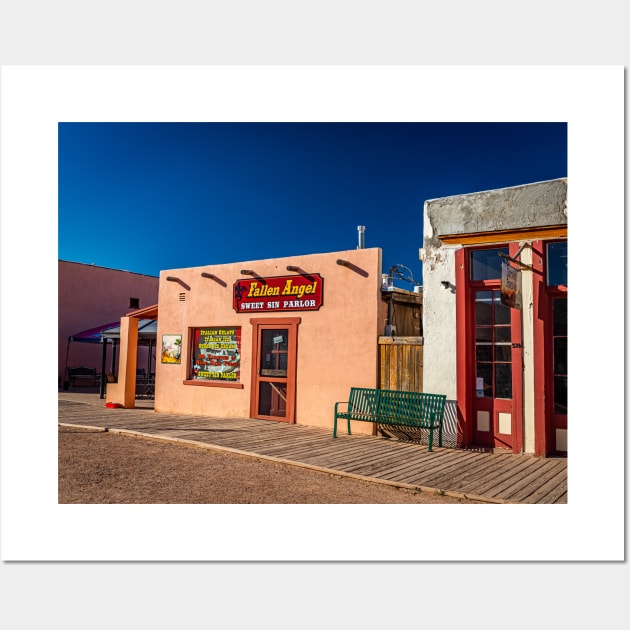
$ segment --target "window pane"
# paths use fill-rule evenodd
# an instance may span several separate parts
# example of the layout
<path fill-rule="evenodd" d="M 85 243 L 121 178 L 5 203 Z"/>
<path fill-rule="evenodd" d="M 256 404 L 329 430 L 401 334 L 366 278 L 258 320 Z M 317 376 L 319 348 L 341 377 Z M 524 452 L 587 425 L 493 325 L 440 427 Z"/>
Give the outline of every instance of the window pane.
<path fill-rule="evenodd" d="M 240 353 L 241 327 L 208 327 L 193 329 L 193 350 L 192 355 L 191 378 L 201 380 L 213 380 L 227 382 L 240 382 Z"/>
<path fill-rule="evenodd" d="M 494 328 L 494 336 L 495 342 L 511 342 L 511 326 L 498 326 Z"/>
<path fill-rule="evenodd" d="M 568 245 L 567 241 L 552 243 L 547 244 L 547 282 L 548 286 L 554 286 L 563 285 L 568 286 Z"/>
<path fill-rule="evenodd" d="M 489 326 L 485 327 L 479 327 L 479 325 L 476 329 L 476 342 L 492 342 L 492 327 Z"/>
<path fill-rule="evenodd" d="M 494 324 L 511 324 L 511 308 L 500 303 L 500 294 L 498 294 L 494 303 L 495 315 Z"/>
<path fill-rule="evenodd" d="M 488 344 L 477 344 L 476 349 L 476 360 L 481 361 L 492 362 L 492 345 Z"/>
<path fill-rule="evenodd" d="M 492 364 L 484 363 L 477 363 L 476 370 L 477 381 L 476 392 L 476 397 L 493 397 L 492 376 Z M 478 382 L 480 378 L 482 382 Z"/>
<path fill-rule="evenodd" d="M 262 344 L 264 352 L 269 352 L 273 350 L 288 350 L 288 329 L 278 329 L 276 330 L 262 330 Z"/>
<path fill-rule="evenodd" d="M 512 367 L 510 363 L 501 364 L 497 363 L 495 366 L 495 376 L 496 380 L 495 384 L 496 392 L 496 397 L 510 399 L 512 398 Z"/>
<path fill-rule="evenodd" d="M 567 373 L 567 337 L 554 338 L 554 373 L 566 375 Z"/>
<path fill-rule="evenodd" d="M 286 383 L 280 382 L 260 382 L 259 387 L 259 406 L 258 413 L 262 415 L 284 417 L 288 414 L 286 410 L 287 390 Z"/>
<path fill-rule="evenodd" d="M 557 336 L 567 336 L 567 299 L 554 299 L 553 308 L 553 334 Z"/>
<path fill-rule="evenodd" d="M 568 378 L 565 376 L 554 376 L 554 413 L 567 414 L 567 390 Z"/>
<path fill-rule="evenodd" d="M 495 352 L 495 361 L 507 362 L 511 362 L 511 344 L 498 344 L 494 346 Z"/>
<path fill-rule="evenodd" d="M 479 291 L 476 295 L 476 321 L 477 325 L 492 325 L 492 291 Z"/>
<path fill-rule="evenodd" d="M 501 279 L 501 265 L 502 259 L 498 254 L 500 253 L 509 254 L 509 248 L 499 248 L 484 250 L 477 250 L 471 251 L 471 280 L 475 281 L 482 280 Z"/>

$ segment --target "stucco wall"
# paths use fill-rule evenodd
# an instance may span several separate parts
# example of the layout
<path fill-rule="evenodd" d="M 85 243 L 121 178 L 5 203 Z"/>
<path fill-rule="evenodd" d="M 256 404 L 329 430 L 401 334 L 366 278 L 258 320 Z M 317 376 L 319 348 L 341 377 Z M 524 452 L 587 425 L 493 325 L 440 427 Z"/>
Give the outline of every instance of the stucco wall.
<path fill-rule="evenodd" d="M 163 271 L 160 275 L 160 294 L 158 328 L 158 351 L 164 334 L 182 334 L 182 364 L 176 365 L 156 363 L 155 411 L 188 414 L 218 415 L 224 417 L 250 417 L 252 354 L 252 318 L 300 317 L 297 346 L 296 423 L 314 426 L 332 427 L 334 402 L 346 400 L 350 386 L 377 387 L 378 337 L 383 332 L 385 309 L 380 293 L 381 251 L 378 247 L 328 253 Z M 323 306 L 317 311 L 237 313 L 233 307 L 233 284 L 243 278 L 240 269 L 252 269 L 261 277 L 293 275 L 286 270 L 287 265 L 297 266 L 309 273 L 319 273 L 324 279 Z M 241 326 L 241 354 L 240 377 L 243 388 L 207 387 L 183 384 L 189 369 L 190 332 L 193 327 Z M 356 432 L 372 433 L 372 426 L 356 426 Z M 201 276 L 202 272 L 213 274 L 227 285 Z M 355 268 L 338 265 L 336 259 L 348 260 Z M 166 280 L 167 276 L 179 278 L 189 289 L 176 282 Z"/>
<path fill-rule="evenodd" d="M 433 236 L 476 233 L 567 224 L 567 179 L 557 179 L 542 182 L 507 188 L 454 196 L 431 200 L 425 203 L 425 248 L 439 245 L 433 238 L 427 242 L 426 226 L 430 224 Z"/>
<path fill-rule="evenodd" d="M 425 246 L 423 250 L 423 315 L 424 349 L 423 388 L 425 392 L 446 394 L 448 400 L 456 399 L 456 354 L 455 265 L 454 260 L 456 248 L 444 246 L 436 247 L 426 247 L 427 243 L 435 242 L 432 225 L 427 216 L 427 204 L 425 204 L 424 216 Z M 448 282 L 448 287 L 444 287 L 441 282 Z"/>
<path fill-rule="evenodd" d="M 85 264 L 58 260 L 58 381 L 63 382 L 69 336 L 94 327 L 118 320 L 133 309 L 129 307 L 131 297 L 139 298 L 141 308 L 158 303 L 158 287 L 159 281 L 157 277 Z M 94 367 L 100 372 L 102 357 L 102 349 L 100 344 L 74 343 L 70 347 L 68 361 L 69 366 L 82 365 Z M 140 348 L 139 353 L 146 353 L 146 349 Z M 108 366 L 111 355 L 111 349 L 108 353 Z"/>

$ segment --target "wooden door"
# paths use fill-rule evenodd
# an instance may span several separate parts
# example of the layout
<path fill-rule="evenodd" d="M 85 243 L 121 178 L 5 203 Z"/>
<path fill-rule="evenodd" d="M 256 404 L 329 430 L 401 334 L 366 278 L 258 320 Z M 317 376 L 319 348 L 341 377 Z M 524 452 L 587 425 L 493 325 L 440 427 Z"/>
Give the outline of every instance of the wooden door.
<path fill-rule="evenodd" d="M 514 448 L 516 433 L 520 425 L 522 412 L 520 405 L 522 386 L 522 368 L 520 311 L 501 304 L 500 287 L 472 291 L 475 335 L 474 336 L 474 349 L 473 440 L 475 444 L 495 448 Z"/>
<path fill-rule="evenodd" d="M 279 420 L 291 423 L 295 422 L 295 402 L 298 318 L 271 318 L 251 320 L 253 327 L 253 364 L 251 409 L 251 416 L 255 418 Z"/>
<path fill-rule="evenodd" d="M 467 369 L 461 374 L 468 382 L 466 387 L 471 393 L 471 411 L 469 437 L 473 445 L 494 448 L 503 448 L 518 452 L 522 449 L 522 416 L 523 365 L 522 344 L 522 314 L 520 309 L 504 305 L 501 301 L 501 274 L 503 261 L 516 253 L 517 244 L 513 243 L 502 247 L 471 249 L 469 253 L 470 266 L 468 270 L 469 278 L 465 314 L 465 349 Z"/>

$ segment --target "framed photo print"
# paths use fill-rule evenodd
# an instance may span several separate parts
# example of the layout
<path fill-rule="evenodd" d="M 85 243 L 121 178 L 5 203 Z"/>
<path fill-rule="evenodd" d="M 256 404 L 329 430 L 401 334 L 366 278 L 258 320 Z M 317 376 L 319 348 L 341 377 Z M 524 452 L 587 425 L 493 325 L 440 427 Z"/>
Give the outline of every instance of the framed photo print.
<path fill-rule="evenodd" d="M 182 334 L 166 334 L 162 336 L 161 363 L 172 364 L 181 364 Z"/>

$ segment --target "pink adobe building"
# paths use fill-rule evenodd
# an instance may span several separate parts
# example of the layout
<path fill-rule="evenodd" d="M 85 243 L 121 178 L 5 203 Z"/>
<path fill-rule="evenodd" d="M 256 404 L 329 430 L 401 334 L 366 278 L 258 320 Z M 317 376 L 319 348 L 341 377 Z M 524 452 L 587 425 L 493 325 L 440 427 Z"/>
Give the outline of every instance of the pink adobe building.
<path fill-rule="evenodd" d="M 387 305 L 381 294 L 381 248 L 370 248 L 164 271 L 160 273 L 154 407 L 157 412 L 243 418 L 251 417 L 315 426 L 332 427 L 334 402 L 347 400 L 350 387 L 378 387 L 379 361 L 378 337 L 383 334 L 387 315 Z M 107 384 L 106 402 L 134 408 L 137 331 L 137 318 L 124 316 L 121 320 L 121 340 L 118 382 Z M 357 423 L 356 432 L 372 433 L 373 428 L 370 423 Z"/>
<path fill-rule="evenodd" d="M 81 263 L 58 260 L 58 384 L 61 386 L 65 379 L 66 356 L 68 353 L 68 366 L 81 366 L 94 367 L 100 372 L 102 357 L 102 344 L 81 343 L 73 342 L 68 350 L 68 337 L 86 330 L 106 324 L 119 321 L 120 317 L 137 308 L 143 308 L 157 303 L 159 278 L 152 276 Z"/>

